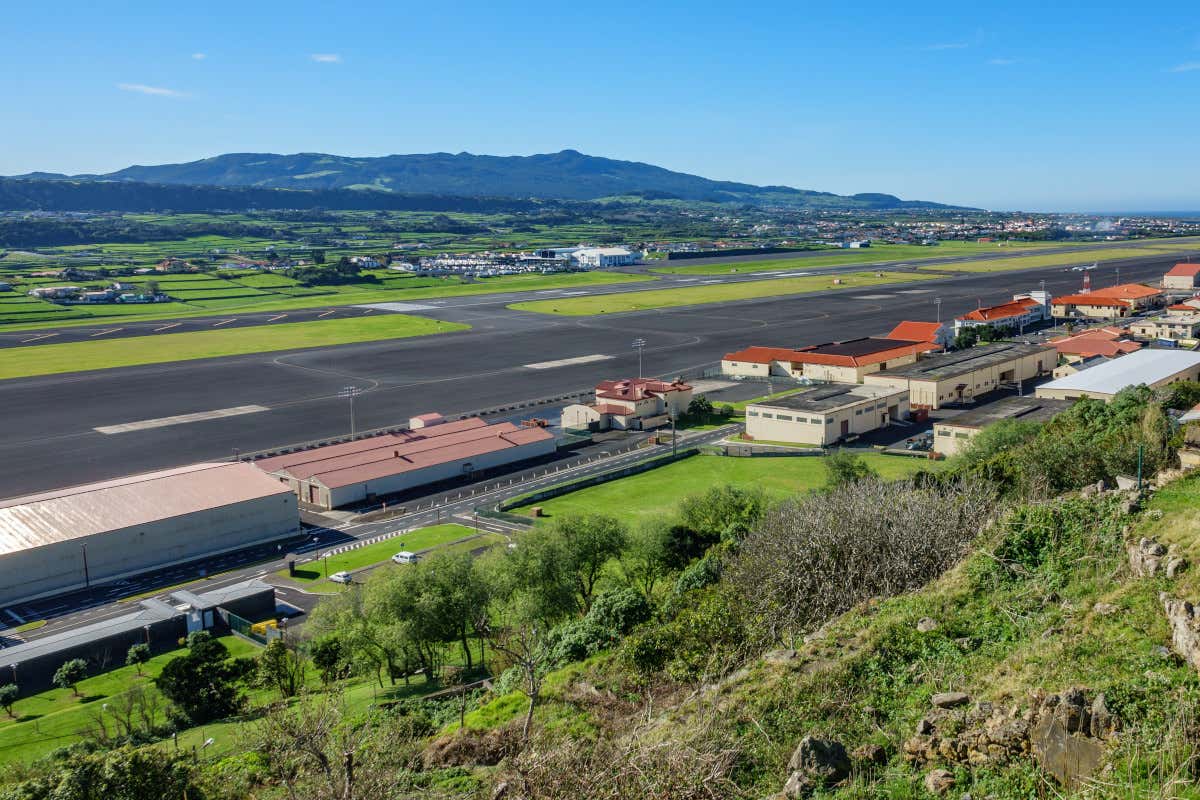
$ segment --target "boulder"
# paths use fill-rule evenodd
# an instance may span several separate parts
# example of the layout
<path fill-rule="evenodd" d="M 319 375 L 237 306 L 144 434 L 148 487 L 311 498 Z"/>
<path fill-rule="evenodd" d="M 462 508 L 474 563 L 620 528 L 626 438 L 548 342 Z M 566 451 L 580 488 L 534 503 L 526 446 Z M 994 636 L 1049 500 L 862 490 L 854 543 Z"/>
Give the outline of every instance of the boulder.
<path fill-rule="evenodd" d="M 917 632 L 926 633 L 934 631 L 939 627 L 939 623 L 931 618 L 927 617 L 924 617 L 917 622 L 916 626 Z"/>
<path fill-rule="evenodd" d="M 788 798 L 798 798 L 808 796 L 815 788 L 831 786 L 848 777 L 851 767 L 850 759 L 843 745 L 835 740 L 821 740 L 810 735 L 803 738 L 792 755 L 788 765 L 790 776 L 784 788 L 784 796 Z"/>
<path fill-rule="evenodd" d="M 1187 559 L 1177 556 L 1172 558 L 1168 561 L 1165 574 L 1168 579 L 1174 579 L 1187 568 Z"/>
<path fill-rule="evenodd" d="M 1196 609 L 1190 601 L 1175 599 L 1162 592 L 1159 596 L 1172 631 L 1171 645 L 1173 650 L 1195 668 L 1200 670 L 1200 626 L 1196 618 Z"/>
<path fill-rule="evenodd" d="M 883 747 L 877 744 L 869 743 L 858 746 L 851 754 L 851 757 L 854 762 L 860 765 L 867 766 L 881 766 L 887 763 L 888 759 L 887 752 Z"/>
<path fill-rule="evenodd" d="M 1033 754 L 1040 765 L 1064 786 L 1075 787 L 1098 771 L 1104 757 L 1104 746 L 1100 740 L 1070 732 L 1056 713 L 1040 717 L 1030 734 Z"/>
<path fill-rule="evenodd" d="M 1127 551 L 1131 572 L 1138 577 L 1151 577 L 1158 572 L 1164 559 L 1168 553 L 1168 548 L 1153 539 L 1143 537 L 1136 543 L 1127 544 Z"/>
<path fill-rule="evenodd" d="M 944 769 L 935 769 L 926 774 L 924 781 L 924 786 L 931 794 L 942 795 L 949 791 L 955 785 L 955 779 L 953 773 Z"/>
<path fill-rule="evenodd" d="M 1094 604 L 1093 609 L 1094 613 L 1100 616 L 1110 616 L 1114 614 L 1119 610 L 1117 606 L 1113 604 L 1105 602 L 1099 602 Z"/>
<path fill-rule="evenodd" d="M 966 693 L 960 692 L 944 692 L 934 694 L 931 698 L 932 705 L 937 708 L 953 708 L 964 705 L 969 702 L 969 697 Z"/>

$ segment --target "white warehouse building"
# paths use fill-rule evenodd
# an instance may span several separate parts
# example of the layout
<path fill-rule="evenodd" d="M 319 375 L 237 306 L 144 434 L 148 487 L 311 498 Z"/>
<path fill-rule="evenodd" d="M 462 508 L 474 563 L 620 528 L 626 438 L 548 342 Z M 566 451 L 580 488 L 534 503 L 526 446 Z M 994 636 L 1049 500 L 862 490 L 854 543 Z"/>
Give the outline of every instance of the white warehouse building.
<path fill-rule="evenodd" d="M 283 539 L 299 533 L 297 498 L 288 488 L 246 463 L 203 463 L 0 501 L 0 605 L 66 592 L 168 566 Z"/>
<path fill-rule="evenodd" d="M 627 266 L 636 263 L 637 257 L 634 253 L 624 247 L 607 247 L 603 248 L 580 248 L 571 255 L 581 266 L 596 268 Z"/>

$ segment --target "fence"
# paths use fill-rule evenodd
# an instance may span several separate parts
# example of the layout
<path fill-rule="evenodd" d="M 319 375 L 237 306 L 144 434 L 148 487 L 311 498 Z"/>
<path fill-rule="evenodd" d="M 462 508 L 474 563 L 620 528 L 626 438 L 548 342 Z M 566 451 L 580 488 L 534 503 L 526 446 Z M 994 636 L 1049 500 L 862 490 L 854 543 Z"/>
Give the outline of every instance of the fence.
<path fill-rule="evenodd" d="M 218 608 L 217 613 L 228 626 L 232 633 L 236 634 L 260 644 L 265 645 L 275 638 L 280 638 L 282 634 L 277 627 L 272 625 L 256 624 L 242 617 L 222 608 Z"/>

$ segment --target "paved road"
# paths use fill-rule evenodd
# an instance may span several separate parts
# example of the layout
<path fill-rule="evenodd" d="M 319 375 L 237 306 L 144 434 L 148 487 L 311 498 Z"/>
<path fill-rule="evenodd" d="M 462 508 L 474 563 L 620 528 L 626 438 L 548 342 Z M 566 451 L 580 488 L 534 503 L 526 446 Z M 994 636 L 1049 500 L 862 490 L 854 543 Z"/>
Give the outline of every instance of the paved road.
<path fill-rule="evenodd" d="M 354 403 L 358 429 L 392 426 L 423 412 L 457 413 L 590 387 L 601 377 L 636 374 L 638 361 L 631 340 L 645 338 L 645 374 L 666 375 L 719 360 L 723 353 L 753 344 L 796 345 L 883 333 L 901 319 L 932 319 L 935 297 L 941 297 L 944 319 L 1009 297 L 1014 290 L 1036 288 L 1042 279 L 1052 293 L 1077 289 L 1081 274 L 1051 268 L 1010 273 L 967 274 L 919 283 L 596 317 L 564 318 L 507 310 L 508 297 L 487 296 L 428 302 L 430 316 L 471 323 L 472 330 L 425 338 L 366 343 L 279 354 L 266 354 L 0 381 L 0 399 L 5 435 L 0 443 L 0 498 L 158 468 L 344 434 L 349 429 L 349 406 L 337 393 L 347 385 L 363 391 Z M 1122 280 L 1149 280 L 1159 277 L 1178 258 L 1169 256 L 1120 261 Z M 1097 286 L 1112 282 L 1117 264 L 1107 263 L 1091 273 Z M 168 424 L 147 422 L 180 415 L 199 415 L 196 421 Z M 232 408 L 252 410 L 233 417 L 211 413 Z M 122 433 L 100 432 L 120 424 Z"/>

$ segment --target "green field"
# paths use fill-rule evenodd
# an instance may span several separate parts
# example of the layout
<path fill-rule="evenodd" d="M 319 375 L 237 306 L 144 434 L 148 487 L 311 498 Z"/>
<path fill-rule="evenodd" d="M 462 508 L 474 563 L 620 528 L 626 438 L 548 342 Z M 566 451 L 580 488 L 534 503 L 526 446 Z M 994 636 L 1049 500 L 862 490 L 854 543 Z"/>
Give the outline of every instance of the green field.
<path fill-rule="evenodd" d="M 703 492 L 710 487 L 731 484 L 747 488 L 758 487 L 777 500 L 822 486 L 826 479 L 823 458 L 816 456 L 779 457 L 734 457 L 699 455 L 643 473 L 587 488 L 552 499 L 528 504 L 512 509 L 512 513 L 528 513 L 532 506 L 540 506 L 547 516 L 604 512 L 609 509 L 619 509 L 624 517 L 636 519 L 674 511 L 682 498 Z M 899 478 L 923 469 L 938 469 L 939 462 L 866 452 L 862 454 L 863 460 L 885 478 Z"/>
<path fill-rule="evenodd" d="M 419 529 L 406 534 L 332 556 L 327 559 L 318 558 L 297 570 L 292 579 L 302 583 L 325 582 L 328 575 L 341 571 L 350 572 L 387 561 L 396 553 L 401 551 L 418 552 L 438 547 L 454 541 L 475 535 L 475 530 L 456 524 L 443 524 Z M 289 577 L 287 570 L 282 570 L 279 575 Z"/>
<path fill-rule="evenodd" d="M 669 266 L 655 267 L 652 271 L 660 273 L 706 275 L 783 270 L 798 270 L 836 266 L 865 264 L 904 259 L 921 260 L 980 254 L 1004 254 L 1012 251 L 1033 250 L 1064 245 L 1057 242 L 982 243 L 961 241 L 945 241 L 936 246 L 880 244 L 864 249 L 832 249 L 803 256 L 724 264 L 688 265 L 687 260 L 666 262 Z M 713 257 L 721 256 L 718 251 Z"/>
<path fill-rule="evenodd" d="M 833 290 L 855 290 L 883 284 L 894 284 L 933 279 L 937 276 L 914 273 L 887 272 L 883 273 L 862 272 L 856 273 L 759 280 L 724 284 L 629 292 L 595 296 L 519 302 L 508 305 L 512 309 L 567 316 L 583 316 L 705 304 Z"/>
<path fill-rule="evenodd" d="M 171 362 L 421 336 L 465 330 L 467 325 L 404 315 L 388 314 L 376 316 L 195 332 L 21 347 L 6 349 L 0 363 L 0 379 Z"/>
<path fill-rule="evenodd" d="M 920 269 L 953 272 L 996 272 L 1039 268 L 1051 266 L 1078 265 L 1086 265 L 1090 263 L 1158 255 L 1169 254 L 1174 251 L 1149 247 L 1130 248 L 1115 248 L 1080 250 L 1068 253 L 1053 253 L 997 260 L 966 262 L 941 263 L 921 267 Z"/>
<path fill-rule="evenodd" d="M 0 296 L 0 330 L 32 330 L 114 322 L 127 318 L 146 321 L 179 319 L 210 315 L 215 311 L 229 313 L 262 313 L 385 302 L 394 302 L 512 292 L 522 292 L 649 281 L 656 280 L 650 276 L 597 272 L 503 276 L 464 283 L 455 278 L 421 278 L 400 273 L 371 273 L 377 280 L 334 286 L 305 287 L 280 274 L 233 275 L 219 278 L 203 275 L 148 276 L 138 281 L 157 280 L 161 290 L 179 299 L 175 302 L 146 304 L 118 304 L 62 306 L 16 294 Z M 34 285 L 29 278 L 17 282 L 19 290 Z"/>

